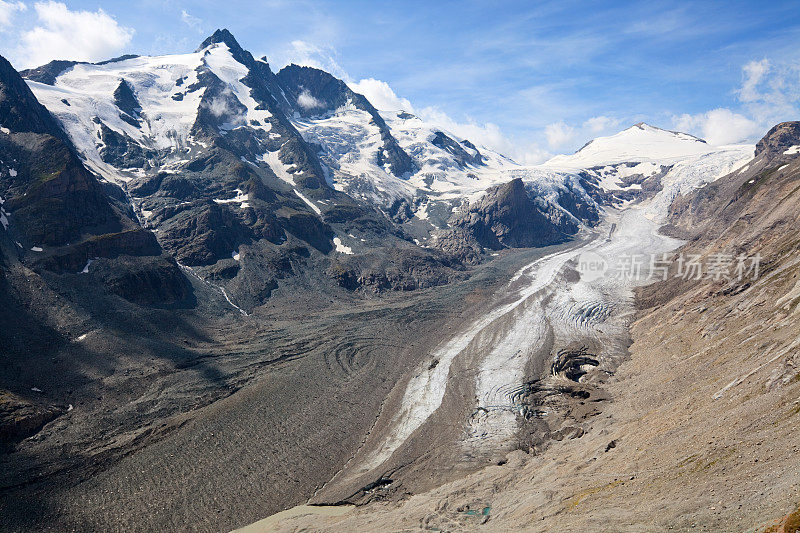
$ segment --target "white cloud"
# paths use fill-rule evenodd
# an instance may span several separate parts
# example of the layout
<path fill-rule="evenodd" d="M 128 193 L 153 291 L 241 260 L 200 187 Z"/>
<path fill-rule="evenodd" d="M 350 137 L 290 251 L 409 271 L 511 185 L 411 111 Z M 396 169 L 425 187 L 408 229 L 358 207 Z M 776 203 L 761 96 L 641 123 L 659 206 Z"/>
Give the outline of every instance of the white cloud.
<path fill-rule="evenodd" d="M 544 129 L 543 134 L 550 149 L 559 153 L 564 153 L 573 151 L 594 138 L 615 133 L 620 129 L 621 119 L 602 115 L 589 118 L 579 124 L 569 124 L 562 120 L 547 125 Z"/>
<path fill-rule="evenodd" d="M 39 25 L 28 31 L 23 32 L 18 56 L 22 67 L 31 67 L 41 65 L 55 59 L 64 59 L 82 61 L 95 61 L 107 59 L 119 53 L 132 39 L 135 30 L 118 25 L 115 19 L 99 8 L 96 12 L 84 11 L 72 11 L 64 3 L 52 1 L 40 2 L 34 5 Z"/>
<path fill-rule="evenodd" d="M 685 114 L 673 117 L 673 123 L 677 129 L 698 135 L 706 139 L 710 144 L 723 144 L 742 141 L 754 141 L 776 123 L 795 119 L 800 113 L 800 65 L 796 64 L 775 65 L 768 58 L 759 60 L 750 61 L 742 67 L 742 85 L 734 92 L 741 105 L 739 109 L 720 108 L 693 115 Z"/>
<path fill-rule="evenodd" d="M 245 124 L 246 120 L 237 105 L 238 101 L 233 93 L 230 89 L 226 88 L 219 95 L 214 97 L 209 101 L 203 100 L 202 106 L 217 118 L 225 118 L 234 121 L 225 125 L 226 128 L 231 129 L 236 126 Z"/>
<path fill-rule="evenodd" d="M 761 125 L 767 127 L 771 126 L 778 122 L 795 119 L 800 112 L 800 63 L 775 65 L 766 58 L 759 61 L 752 61 L 743 67 L 743 82 L 741 87 L 737 92 L 739 99 L 752 118 Z"/>
<path fill-rule="evenodd" d="M 762 128 L 756 122 L 745 116 L 734 112 L 726 108 L 719 108 L 703 113 L 694 115 L 684 114 L 673 118 L 674 127 L 680 131 L 694 134 L 703 138 L 711 145 L 721 145 L 745 141 L 762 132 Z"/>
<path fill-rule="evenodd" d="M 10 25 L 12 19 L 17 11 L 25 11 L 27 8 L 26 4 L 20 1 L 14 2 L 9 2 L 2 0 L 0 0 L 0 28 L 4 28 Z"/>
<path fill-rule="evenodd" d="M 574 127 L 567 125 L 563 120 L 555 123 L 550 124 L 545 127 L 544 134 L 551 149 L 556 150 L 568 145 L 574 141 L 576 132 Z"/>
<path fill-rule="evenodd" d="M 766 58 L 759 61 L 751 61 L 743 67 L 744 80 L 742 86 L 738 91 L 740 101 L 749 102 L 759 99 L 758 86 L 762 81 L 767 73 L 770 69 L 770 61 Z"/>
<path fill-rule="evenodd" d="M 357 93 L 362 94 L 377 109 L 383 111 L 405 111 L 410 113 L 414 113 L 414 109 L 408 99 L 398 97 L 396 94 L 386 82 L 372 78 L 368 78 L 355 82 L 348 83 L 349 88 Z"/>
<path fill-rule="evenodd" d="M 181 10 L 181 18 L 182 22 L 188 26 L 196 31 L 201 32 L 203 31 L 204 27 L 202 19 L 199 18 L 192 15 L 185 10 Z"/>
<path fill-rule="evenodd" d="M 507 137 L 498 125 L 493 123 L 479 123 L 468 118 L 464 121 L 458 121 L 452 118 L 439 107 L 433 106 L 416 109 L 408 99 L 398 96 L 387 82 L 367 77 L 357 82 L 351 82 L 347 85 L 354 91 L 365 96 L 375 108 L 381 111 L 405 111 L 416 115 L 425 122 L 442 129 L 461 139 L 466 139 L 480 146 L 484 146 L 523 164 L 534 164 L 542 162 L 550 158 L 553 154 L 541 149 L 535 142 L 520 142 Z"/>
<path fill-rule="evenodd" d="M 308 90 L 304 89 L 298 97 L 297 100 L 298 105 L 307 110 L 324 107 L 324 104 L 314 97 Z"/>

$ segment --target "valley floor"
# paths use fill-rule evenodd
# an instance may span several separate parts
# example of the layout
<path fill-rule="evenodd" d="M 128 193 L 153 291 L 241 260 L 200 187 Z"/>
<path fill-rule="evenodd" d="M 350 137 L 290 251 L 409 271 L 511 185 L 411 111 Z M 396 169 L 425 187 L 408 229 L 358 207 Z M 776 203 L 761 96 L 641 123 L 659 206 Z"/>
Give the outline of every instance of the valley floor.
<path fill-rule="evenodd" d="M 582 437 L 557 441 L 541 453 L 510 452 L 504 464 L 491 466 L 435 489 L 399 502 L 372 503 L 333 518 L 304 514 L 272 524 L 270 531 L 418 531 L 516 530 L 535 531 L 765 531 L 796 510 L 800 499 L 800 468 L 797 436 L 800 429 L 800 383 L 779 357 L 796 348 L 797 314 L 787 316 L 779 328 L 761 328 L 785 290 L 792 289 L 771 279 L 755 285 L 745 296 L 709 295 L 707 286 L 672 299 L 663 295 L 655 305 L 639 311 L 632 328 L 630 355 L 606 385 L 612 401 L 591 421 Z M 769 357 L 762 357 L 757 347 L 767 348 Z"/>
<path fill-rule="evenodd" d="M 417 465 L 388 462 L 379 467 L 387 486 L 375 485 L 359 501 L 366 504 L 329 517 L 300 510 L 285 518 L 274 517 L 263 531 L 368 531 L 461 530 L 590 531 L 764 531 L 797 509 L 800 498 L 800 468 L 797 435 L 800 428 L 800 382 L 796 379 L 797 313 L 785 313 L 782 306 L 797 296 L 792 262 L 733 295 L 707 282 L 676 293 L 664 292 L 660 285 L 641 289 L 638 313 L 628 297 L 637 283 L 584 283 L 570 273 L 570 260 L 590 249 L 610 258 L 611 267 L 629 253 L 661 254 L 680 243 L 658 235 L 658 204 L 634 207 L 608 219 L 616 225 L 607 239 L 595 239 L 577 248 L 533 262 L 514 279 L 523 283 L 512 303 L 483 317 L 458 336 L 452 337 L 459 349 L 450 362 L 445 358 L 454 341 L 447 342 L 437 365 L 411 378 L 434 383 L 430 370 L 449 363 L 447 388 L 426 383 L 408 387 L 397 411 L 383 431 L 403 462 L 414 456 L 397 443 L 415 430 Z M 525 428 L 524 416 L 505 406 L 512 386 L 538 374 L 541 386 L 558 377 L 554 367 L 549 379 L 544 364 L 557 348 L 576 341 L 588 345 L 601 362 L 595 367 L 610 374 L 605 380 L 589 373 L 581 381 L 597 388 L 570 388 L 587 393 L 586 401 L 545 405 L 547 426 L 537 426 L 551 437 L 546 443 L 515 440 Z M 511 375 L 514 360 L 527 346 L 526 356 L 540 362 Z M 366 471 L 375 466 L 376 452 L 368 451 L 359 456 Z M 431 413 L 433 391 L 446 396 L 439 411 Z M 478 422 L 463 411 L 471 399 L 477 402 Z M 328 499 L 317 497 L 311 503 L 335 503 L 337 492 L 328 488 Z M 415 488 L 406 495 L 390 489 L 397 482 Z M 581 407 L 598 401 L 598 388 L 603 392 L 596 407 L 582 417 Z M 468 472 L 463 463 L 480 464 L 491 465 Z M 382 459 L 389 441 L 373 448 Z M 628 324 L 632 343 L 626 351 Z M 447 402 L 447 394 L 462 401 Z M 458 365 L 459 356 L 471 363 Z M 614 312 L 597 312 L 605 306 Z"/>
<path fill-rule="evenodd" d="M 512 251 L 477 269 L 467 281 L 432 289 L 367 298 L 299 289 L 277 292 L 267 307 L 245 318 L 205 287 L 195 286 L 204 301 L 218 301 L 219 308 L 197 312 L 203 317 L 219 314 L 218 322 L 202 320 L 187 311 L 180 324 L 164 324 L 166 331 L 150 325 L 151 349 L 167 348 L 160 335 L 185 347 L 180 354 L 164 353 L 157 357 L 127 347 L 140 339 L 110 336 L 128 355 L 119 368 L 95 370 L 98 393 L 80 386 L 73 393 L 75 407 L 2 458 L 0 509 L 3 530 L 153 531 L 185 529 L 187 522 L 200 531 L 231 530 L 306 500 L 338 471 L 361 445 L 389 393 L 439 341 L 443 332 L 452 331 L 467 318 L 484 313 L 495 291 L 519 268 L 553 249 Z M 107 341 L 99 328 L 80 343 Z M 94 362 L 73 350 L 87 374 Z"/>

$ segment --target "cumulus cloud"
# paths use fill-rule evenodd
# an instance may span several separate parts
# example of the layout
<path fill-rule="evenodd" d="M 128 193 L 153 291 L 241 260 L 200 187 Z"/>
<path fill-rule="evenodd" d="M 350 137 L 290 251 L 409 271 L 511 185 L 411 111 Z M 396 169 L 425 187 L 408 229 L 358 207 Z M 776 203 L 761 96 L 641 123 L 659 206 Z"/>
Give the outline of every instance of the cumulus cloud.
<path fill-rule="evenodd" d="M 589 118 L 583 124 L 583 129 L 592 134 L 598 134 L 607 133 L 610 129 L 617 128 L 620 124 L 620 120 L 618 119 L 602 115 Z"/>
<path fill-rule="evenodd" d="M 553 155 L 542 149 L 535 142 L 529 141 L 527 142 L 509 138 L 496 123 L 480 123 L 473 120 L 459 121 L 453 119 L 438 107 L 427 107 L 414 112 L 417 116 L 429 123 L 450 132 L 460 139 L 467 139 L 474 143 L 489 148 L 522 164 L 532 164 L 541 163 Z"/>
<path fill-rule="evenodd" d="M 396 94 L 386 82 L 370 78 L 359 80 L 359 82 L 347 83 L 351 90 L 366 97 L 369 102 L 377 109 L 383 111 L 405 111 L 410 113 L 414 113 L 414 109 L 409 100 L 397 96 Z"/>
<path fill-rule="evenodd" d="M 39 25 L 21 35 L 21 44 L 18 55 L 22 67 L 31 67 L 44 64 L 54 59 L 63 59 L 83 61 L 95 61 L 107 59 L 119 53 L 132 39 L 135 30 L 118 25 L 117 21 L 101 9 L 94 12 L 86 11 L 72 11 L 64 3 L 52 1 L 40 2 L 34 5 Z"/>
<path fill-rule="evenodd" d="M 456 121 L 439 107 L 432 106 L 416 109 L 408 99 L 398 96 L 387 82 L 367 77 L 357 82 L 349 82 L 348 86 L 354 91 L 365 96 L 376 109 L 387 112 L 405 111 L 416 115 L 425 122 L 442 129 L 461 139 L 465 139 L 498 152 L 523 164 L 534 164 L 542 162 L 550 158 L 552 154 L 540 148 L 536 143 L 531 141 L 525 142 L 509 138 L 498 125 L 490 122 L 482 123 L 469 119 Z"/>
<path fill-rule="evenodd" d="M 800 64 L 796 63 L 789 64 L 775 65 L 767 59 L 752 61 L 743 67 L 743 83 L 738 92 L 738 96 L 744 107 L 755 120 L 763 125 L 796 118 L 800 111 Z"/>
<path fill-rule="evenodd" d="M 684 114 L 673 118 L 674 127 L 681 131 L 693 133 L 700 136 L 710 144 L 715 145 L 731 144 L 749 139 L 762 132 L 762 128 L 754 121 L 741 114 L 736 113 L 726 108 L 718 108 L 707 112 L 694 115 Z"/>
<path fill-rule="evenodd" d="M 724 144 L 743 141 L 752 141 L 762 135 L 775 123 L 796 118 L 800 111 L 800 65 L 794 64 L 775 65 L 768 58 L 750 61 L 742 67 L 742 84 L 734 91 L 740 104 L 740 109 L 720 108 L 692 115 L 686 114 L 673 117 L 673 123 L 676 128 L 701 136 L 712 144 Z"/>
<path fill-rule="evenodd" d="M 269 58 L 272 64 L 278 68 L 291 64 L 295 64 L 303 66 L 308 66 L 320 69 L 346 81 L 350 80 L 348 75 L 335 59 L 336 53 L 332 47 L 317 45 L 313 43 L 301 40 L 295 40 L 290 43 L 288 47 L 277 51 L 271 54 Z"/>
<path fill-rule="evenodd" d="M 26 4 L 20 1 L 15 2 L 11 2 L 0 0 L 0 29 L 3 29 L 9 26 L 14 15 L 19 11 L 25 11 L 27 8 Z"/>
<path fill-rule="evenodd" d="M 588 118 L 581 123 L 570 124 L 562 120 L 548 125 L 544 129 L 543 134 L 550 149 L 556 152 L 562 153 L 571 151 L 584 144 L 595 137 L 616 133 L 619 129 L 622 121 L 620 119 L 603 115 Z"/>
<path fill-rule="evenodd" d="M 574 127 L 570 126 L 563 121 L 561 121 L 550 124 L 545 127 L 544 133 L 550 148 L 554 150 L 560 149 L 574 141 L 576 132 Z"/>
<path fill-rule="evenodd" d="M 389 112 L 405 111 L 416 115 L 425 122 L 449 132 L 460 139 L 465 139 L 498 152 L 523 164 L 536 164 L 544 161 L 553 155 L 547 151 L 541 149 L 534 141 L 523 142 L 507 137 L 498 125 L 490 122 L 482 123 L 469 119 L 459 121 L 454 119 L 437 106 L 430 106 L 418 109 L 407 99 L 397 95 L 387 82 L 368 77 L 357 82 L 349 82 L 348 86 L 355 92 L 364 95 L 373 106 L 380 111 Z"/>
<path fill-rule="evenodd" d="M 298 97 L 297 100 L 298 105 L 307 110 L 324 107 L 324 104 L 317 99 L 305 88 Z"/>

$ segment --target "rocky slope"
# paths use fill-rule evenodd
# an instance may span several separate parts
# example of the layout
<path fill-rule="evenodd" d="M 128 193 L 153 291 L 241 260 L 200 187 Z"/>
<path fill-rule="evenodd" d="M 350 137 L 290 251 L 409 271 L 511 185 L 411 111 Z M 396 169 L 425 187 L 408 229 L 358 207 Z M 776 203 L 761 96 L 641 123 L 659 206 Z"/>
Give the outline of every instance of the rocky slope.
<path fill-rule="evenodd" d="M 751 146 L 711 147 L 689 136 L 640 124 L 540 167 L 524 167 L 405 112 L 379 110 L 340 80 L 318 69 L 289 66 L 274 74 L 266 60 L 253 58 L 226 30 L 218 30 L 193 53 L 161 57 L 126 56 L 95 64 L 58 61 L 24 73 L 25 83 L 6 62 L 0 62 L 0 340 L 6 349 L 0 363 L 0 415 L 4 419 L 0 460 L 0 511 L 7 529 L 149 530 L 194 527 L 206 530 L 227 530 L 316 496 L 321 502 L 342 494 L 366 501 L 387 492 L 422 491 L 485 466 L 512 442 L 532 445 L 600 439 L 587 425 L 595 409 L 581 405 L 587 392 L 605 402 L 604 381 L 619 365 L 619 346 L 614 344 L 598 366 L 575 345 L 555 365 L 523 364 L 530 351 L 503 352 L 532 332 L 513 328 L 518 317 L 564 329 L 546 337 L 557 355 L 573 326 L 617 331 L 600 304 L 618 296 L 614 290 L 564 292 L 578 281 L 572 269 L 561 270 L 569 249 L 603 233 L 612 236 L 611 221 L 635 201 L 650 200 L 649 221 L 664 215 L 674 196 L 719 177 L 753 154 Z M 468 377 L 430 418 L 445 428 L 428 425 L 403 448 L 382 448 L 405 483 L 384 483 L 379 465 L 360 473 L 355 457 L 369 439 L 382 443 L 379 429 L 413 377 L 447 374 L 443 359 L 429 359 L 468 324 L 508 303 L 508 279 L 535 262 L 536 268 L 515 278 L 514 290 L 534 289 L 533 270 L 543 268 L 548 282 L 521 301 L 498 327 L 476 327 L 476 350 L 452 366 Z M 518 425 L 510 409 L 499 409 L 505 439 L 488 453 L 461 452 L 462 416 L 482 407 L 494 414 L 476 418 L 475 436 L 496 422 L 494 401 L 507 393 L 491 386 L 497 379 L 531 377 L 553 369 L 546 386 L 517 393 L 520 400 L 554 409 L 549 425 L 535 417 Z M 512 377 L 491 365 L 475 366 L 484 357 L 516 360 Z M 690 200 L 675 222 L 703 208 Z M 786 141 L 774 141 L 758 153 L 779 153 Z M 588 387 L 574 385 L 587 373 L 599 382 Z M 564 379 L 575 395 L 555 394 Z M 425 455 L 425 443 L 435 443 L 436 453 Z M 514 333 L 495 350 L 493 341 Z"/>
<path fill-rule="evenodd" d="M 289 531 L 304 527 L 327 531 L 353 531 L 367 529 L 503 530 L 662 531 L 669 529 L 700 531 L 795 531 L 800 493 L 797 434 L 800 424 L 800 367 L 797 362 L 800 249 L 797 194 L 800 189 L 800 139 L 797 122 L 778 124 L 759 142 L 752 162 L 691 194 L 679 197 L 671 210 L 669 230 L 690 239 L 671 259 L 666 278 L 639 290 L 628 359 L 607 384 L 611 401 L 580 435 L 572 435 L 537 453 L 514 452 L 496 465 L 429 492 L 395 503 L 373 504 L 345 511 L 339 517 L 321 517 L 308 510 L 273 520 L 269 530 Z M 705 270 L 687 274 L 685 261 L 695 255 Z M 752 270 L 752 257 L 761 256 L 759 271 Z M 740 255 L 747 268 L 737 272 Z M 256 523 L 249 531 L 264 531 Z"/>
<path fill-rule="evenodd" d="M 40 389 L 33 385 L 45 370 L 36 366 L 64 341 L 54 328 L 61 329 L 69 319 L 69 312 L 61 312 L 72 298 L 60 299 L 78 282 L 93 287 L 85 296 L 102 300 L 120 298 L 128 302 L 162 307 L 183 305 L 192 298 L 192 288 L 172 257 L 163 253 L 153 233 L 138 225 L 120 187 L 110 184 L 103 184 L 85 167 L 61 127 L 36 99 L 20 76 L 4 59 L 0 58 L 0 154 L 0 223 L 1 277 L 0 341 L 4 345 L 3 369 L 0 389 L 15 390 L 18 394 L 3 392 L 2 442 L 15 442 L 36 432 L 42 425 L 67 409 L 67 404 L 55 406 L 36 393 Z"/>
<path fill-rule="evenodd" d="M 281 280 L 312 270 L 309 263 L 318 262 L 329 276 L 318 276 L 347 288 L 375 291 L 424 287 L 458 278 L 456 262 L 464 258 L 437 252 L 448 247 L 432 240 L 433 247 L 421 248 L 414 243 L 430 239 L 437 226 L 414 214 L 423 203 L 412 179 L 427 180 L 430 152 L 436 152 L 462 174 L 485 165 L 484 157 L 469 141 L 458 142 L 439 130 L 424 141 L 424 159 L 417 144 L 405 144 L 418 153 L 410 156 L 381 114 L 365 98 L 328 73 L 313 68 L 290 65 L 274 75 L 265 59 L 254 59 L 227 30 L 218 30 L 192 54 L 158 57 L 124 57 L 96 64 L 57 62 L 24 73 L 35 94 L 61 122 L 88 166 L 109 182 L 123 186 L 143 226 L 154 230 L 160 245 L 199 276 L 223 289 L 237 306 L 247 310 L 264 303 Z M 456 188 L 439 215 L 439 224 L 447 228 L 452 209 L 463 203 L 465 191 Z M 468 189 L 472 194 L 508 177 L 496 176 Z M 540 224 L 547 224 L 551 210 L 563 217 L 561 206 L 552 206 Z M 384 275 L 382 266 L 392 263 L 394 272 Z M 573 223 L 570 235 L 579 227 Z"/>

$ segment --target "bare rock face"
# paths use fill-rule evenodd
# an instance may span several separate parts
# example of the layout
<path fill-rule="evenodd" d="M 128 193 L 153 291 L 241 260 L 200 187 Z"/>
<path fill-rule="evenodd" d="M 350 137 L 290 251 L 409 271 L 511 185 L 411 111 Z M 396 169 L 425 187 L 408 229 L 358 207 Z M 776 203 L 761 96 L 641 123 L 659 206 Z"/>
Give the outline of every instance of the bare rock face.
<path fill-rule="evenodd" d="M 0 390 L 0 445 L 21 440 L 36 433 L 40 428 L 61 414 L 63 410 L 54 406 L 44 406 L 35 404 L 9 392 Z"/>
<path fill-rule="evenodd" d="M 756 156 L 764 156 L 771 160 L 776 158 L 781 160 L 788 159 L 783 156 L 794 154 L 784 154 L 794 146 L 800 146 L 800 122 L 795 121 L 793 122 L 783 122 L 773 127 L 756 145 Z"/>
<path fill-rule="evenodd" d="M 46 424 L 62 413 L 63 409 L 53 406 L 42 406 L 25 400 L 14 394 L 4 391 L 0 391 L 0 444 L 19 441 L 34 434 Z"/>
<path fill-rule="evenodd" d="M 455 159 L 461 168 L 465 168 L 469 165 L 475 166 L 483 164 L 483 157 L 477 149 L 468 141 L 464 141 L 464 145 L 474 153 L 470 154 L 465 148 L 456 141 L 442 132 L 438 130 L 431 141 L 432 144 L 450 153 Z"/>
<path fill-rule="evenodd" d="M 141 305 L 170 305 L 185 302 L 192 296 L 192 287 L 179 268 L 174 258 L 167 255 L 141 257 L 122 256 L 112 260 L 99 259 L 93 266 L 93 275 L 101 279 L 111 292 L 133 303 Z"/>
<path fill-rule="evenodd" d="M 111 184 L 104 185 L 86 168 L 58 123 L 37 100 L 21 77 L 4 58 L 0 58 L 0 123 L 5 129 L 0 135 L 0 193 L 4 218 L 3 237 L 16 244 L 18 255 L 7 258 L 11 265 L 20 259 L 24 265 L 40 272 L 46 271 L 60 275 L 80 273 L 91 262 L 102 258 L 106 264 L 114 264 L 114 275 L 95 278 L 110 292 L 132 301 L 150 304 L 172 302 L 185 299 L 188 293 L 188 283 L 175 262 L 154 260 L 163 253 L 152 231 L 141 228 L 135 220 L 122 190 Z M 122 112 L 134 121 L 138 116 L 138 104 L 128 84 L 123 80 L 115 94 Z"/>
<path fill-rule="evenodd" d="M 521 179 L 515 179 L 508 183 L 489 189 L 476 205 L 472 206 L 465 212 L 457 214 L 454 225 L 464 230 L 482 246 L 492 250 L 511 248 L 544 246 L 564 242 L 568 238 L 564 231 L 547 218 L 529 197 Z"/>

